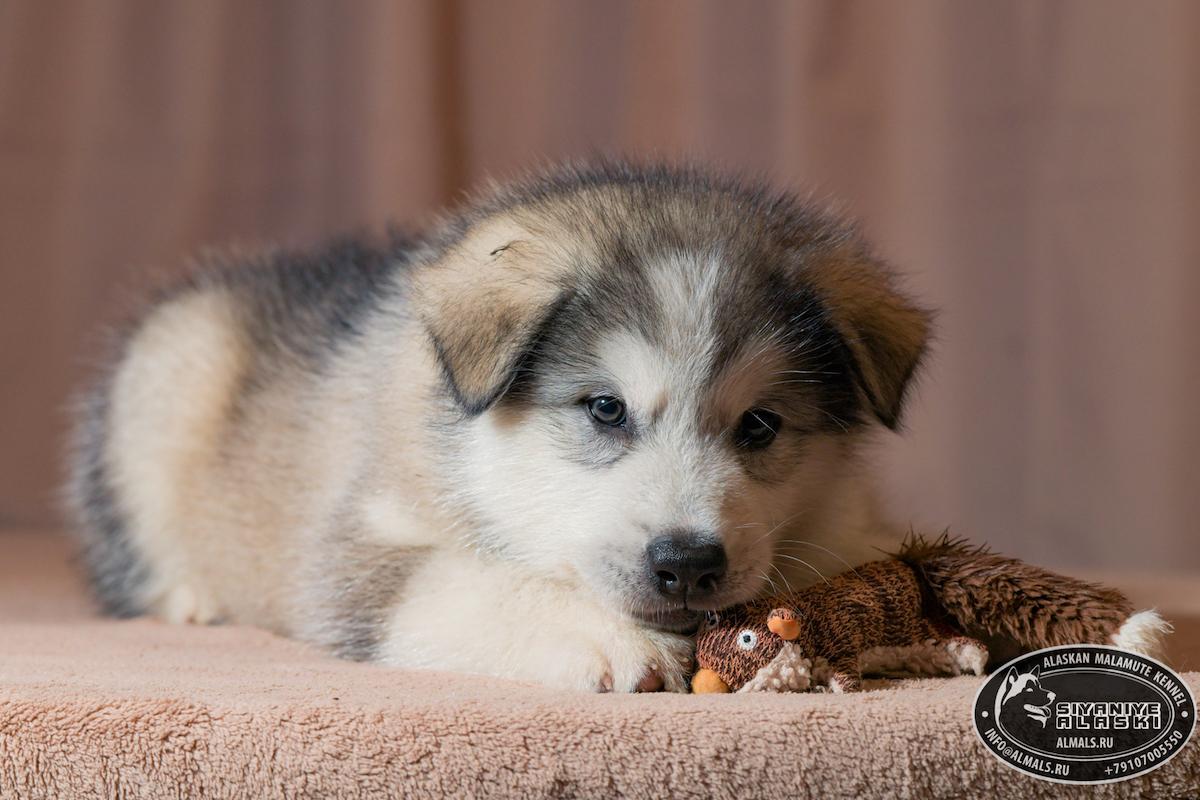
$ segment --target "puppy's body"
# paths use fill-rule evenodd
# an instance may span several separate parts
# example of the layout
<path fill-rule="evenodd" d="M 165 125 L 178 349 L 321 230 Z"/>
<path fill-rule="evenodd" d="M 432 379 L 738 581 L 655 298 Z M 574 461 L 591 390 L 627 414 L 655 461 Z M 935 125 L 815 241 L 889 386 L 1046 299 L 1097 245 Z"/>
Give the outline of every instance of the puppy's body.
<path fill-rule="evenodd" d="M 799 587 L 895 544 L 876 517 L 856 454 L 876 422 L 894 425 L 926 338 L 927 318 L 894 290 L 887 272 L 846 227 L 788 198 L 689 172 L 607 166 L 548 175 L 480 200 L 424 240 L 340 246 L 308 255 L 281 254 L 206 272 L 156 305 L 128 338 L 112 373 L 86 406 L 71 491 L 100 598 L 116 613 L 154 613 L 176 621 L 251 623 L 327 645 L 344 655 L 400 665 L 473 671 L 591 689 L 633 690 L 651 671 L 678 689 L 689 645 L 682 636 L 698 611 L 749 600 L 772 582 Z M 661 569 L 661 542 L 720 555 L 720 563 L 689 583 L 684 566 Z"/>

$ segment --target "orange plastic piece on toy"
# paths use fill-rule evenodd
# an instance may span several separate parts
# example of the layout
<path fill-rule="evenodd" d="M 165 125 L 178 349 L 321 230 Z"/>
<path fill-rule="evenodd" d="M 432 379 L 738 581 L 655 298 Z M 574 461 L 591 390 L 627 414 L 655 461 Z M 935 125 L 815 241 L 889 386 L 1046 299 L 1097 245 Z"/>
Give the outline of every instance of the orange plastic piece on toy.
<path fill-rule="evenodd" d="M 692 690 L 694 694 L 711 693 L 729 693 L 730 690 L 728 686 L 714 670 L 703 668 L 697 671 L 692 679 Z"/>
<path fill-rule="evenodd" d="M 800 632 L 800 625 L 794 613 L 790 609 L 779 608 L 772 611 L 768 618 L 768 629 L 781 638 L 788 641 L 796 639 Z"/>

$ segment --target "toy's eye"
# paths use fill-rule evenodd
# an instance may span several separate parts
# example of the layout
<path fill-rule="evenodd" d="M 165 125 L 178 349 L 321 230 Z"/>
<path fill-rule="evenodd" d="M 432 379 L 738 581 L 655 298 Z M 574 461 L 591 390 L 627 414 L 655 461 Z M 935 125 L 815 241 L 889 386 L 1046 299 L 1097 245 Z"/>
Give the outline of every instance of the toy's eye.
<path fill-rule="evenodd" d="M 750 650 L 754 649 L 758 642 L 757 634 L 751 630 L 748 629 L 740 631 L 737 638 L 737 643 L 740 648 L 744 650 Z"/>

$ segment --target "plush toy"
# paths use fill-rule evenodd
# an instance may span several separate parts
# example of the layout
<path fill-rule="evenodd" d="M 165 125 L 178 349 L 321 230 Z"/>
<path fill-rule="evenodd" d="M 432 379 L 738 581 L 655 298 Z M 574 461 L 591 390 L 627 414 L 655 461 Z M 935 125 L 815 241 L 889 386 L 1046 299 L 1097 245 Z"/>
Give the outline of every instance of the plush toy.
<path fill-rule="evenodd" d="M 693 680 L 694 692 L 755 691 L 805 691 L 814 683 L 823 684 L 836 693 L 858 690 L 862 673 L 903 670 L 937 674 L 982 673 L 987 660 L 987 649 L 981 642 L 971 639 L 923 600 L 921 583 L 914 568 L 896 559 L 872 562 L 798 593 L 752 602 L 723 613 L 699 635 L 697 650 L 698 671 Z"/>
<path fill-rule="evenodd" d="M 697 638 L 697 670 L 692 683 L 693 692 L 801 691 L 823 687 L 835 692 L 857 691 L 863 674 L 913 674 L 926 675 L 983 674 L 990 653 L 984 639 L 1007 658 L 1024 651 L 1068 643 L 1112 644 L 1153 655 L 1170 627 L 1152 611 L 1131 615 L 1131 605 L 1119 592 L 1053 573 L 944 536 L 932 541 L 913 535 L 893 558 L 869 563 L 801 591 L 752 602 L 712 615 Z"/>

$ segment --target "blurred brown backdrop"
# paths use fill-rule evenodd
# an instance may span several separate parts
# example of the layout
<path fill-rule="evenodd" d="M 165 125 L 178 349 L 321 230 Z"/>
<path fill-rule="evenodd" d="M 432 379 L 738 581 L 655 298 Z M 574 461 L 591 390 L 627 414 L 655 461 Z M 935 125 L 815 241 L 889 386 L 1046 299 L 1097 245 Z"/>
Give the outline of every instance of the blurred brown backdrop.
<path fill-rule="evenodd" d="M 1064 566 L 1185 572 L 1200 570 L 1200 344 L 1195 313 L 1200 286 L 1200 2 L 541 2 L 334 0 L 0 0 L 0 521 L 12 527 L 58 525 L 52 501 L 60 461 L 63 407 L 99 326 L 126 311 L 125 293 L 178 270 L 203 245 L 270 240 L 303 244 L 345 229 L 420 222 L 486 174 L 501 176 L 547 158 L 602 152 L 694 157 L 753 171 L 842 203 L 910 276 L 912 287 L 942 310 L 939 348 L 913 405 L 907 438 L 882 442 L 880 456 L 900 519 L 946 526 L 1035 560 Z"/>

